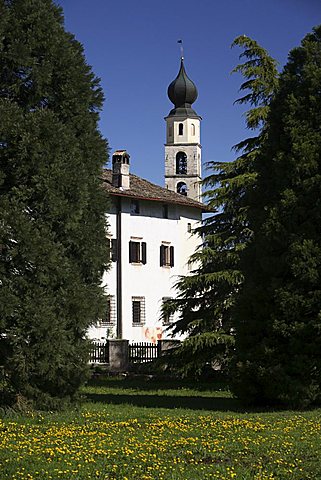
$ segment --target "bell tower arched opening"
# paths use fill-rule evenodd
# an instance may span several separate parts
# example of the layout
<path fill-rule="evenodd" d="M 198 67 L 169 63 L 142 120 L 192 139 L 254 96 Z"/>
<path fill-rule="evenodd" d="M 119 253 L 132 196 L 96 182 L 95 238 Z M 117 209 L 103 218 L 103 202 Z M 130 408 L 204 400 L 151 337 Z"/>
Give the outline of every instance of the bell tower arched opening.
<path fill-rule="evenodd" d="M 187 156 L 185 152 L 184 152 L 181 151 L 176 154 L 176 174 L 185 175 L 187 174 Z"/>
<path fill-rule="evenodd" d="M 178 183 L 176 188 L 177 192 L 178 193 L 182 195 L 187 196 L 187 190 L 188 192 L 187 186 L 185 182 L 180 182 Z"/>

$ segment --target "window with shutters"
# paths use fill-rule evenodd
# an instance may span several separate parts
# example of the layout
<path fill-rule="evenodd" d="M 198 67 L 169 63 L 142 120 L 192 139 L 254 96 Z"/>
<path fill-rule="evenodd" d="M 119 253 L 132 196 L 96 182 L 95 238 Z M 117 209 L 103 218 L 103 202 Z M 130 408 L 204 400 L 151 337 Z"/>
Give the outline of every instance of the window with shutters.
<path fill-rule="evenodd" d="M 116 321 L 116 307 L 115 296 L 113 295 L 108 295 L 106 298 L 104 317 L 101 319 L 100 324 L 101 327 L 107 327 L 115 325 Z"/>
<path fill-rule="evenodd" d="M 163 267 L 173 267 L 174 265 L 174 247 L 170 245 L 166 244 L 162 244 L 160 247 L 160 266 Z"/>
<path fill-rule="evenodd" d="M 132 297 L 132 324 L 135 325 L 143 325 L 145 322 L 145 297 Z"/>
<path fill-rule="evenodd" d="M 146 242 L 135 241 L 131 240 L 129 243 L 129 261 L 130 263 L 139 264 L 146 264 Z"/>

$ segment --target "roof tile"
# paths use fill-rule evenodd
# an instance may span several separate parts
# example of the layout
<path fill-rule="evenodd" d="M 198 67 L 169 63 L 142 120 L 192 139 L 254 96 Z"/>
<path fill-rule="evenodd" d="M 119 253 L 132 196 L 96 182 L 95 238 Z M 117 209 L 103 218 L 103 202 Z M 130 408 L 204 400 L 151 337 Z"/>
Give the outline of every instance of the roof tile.
<path fill-rule="evenodd" d="M 164 202 L 174 204 L 184 205 L 200 209 L 204 211 L 208 211 L 208 207 L 202 203 L 159 186 L 133 174 L 130 174 L 130 189 L 123 190 L 112 185 L 112 171 L 108 169 L 104 169 L 103 174 L 103 185 L 104 187 L 110 195 L 121 196 L 140 199 Z"/>

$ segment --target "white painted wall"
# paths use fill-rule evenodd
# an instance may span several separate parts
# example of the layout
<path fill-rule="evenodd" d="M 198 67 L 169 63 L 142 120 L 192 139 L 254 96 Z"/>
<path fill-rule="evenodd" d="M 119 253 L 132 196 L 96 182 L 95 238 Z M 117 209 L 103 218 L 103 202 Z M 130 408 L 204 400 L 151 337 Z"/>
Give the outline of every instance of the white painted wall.
<path fill-rule="evenodd" d="M 122 282 L 123 338 L 133 341 L 147 341 L 145 329 L 147 326 L 155 332 L 155 327 L 159 327 L 163 331 L 162 338 L 171 338 L 164 330 L 160 317 L 160 309 L 163 297 L 175 297 L 174 285 L 180 275 L 186 275 L 189 273 L 187 261 L 201 241 L 199 237 L 188 232 L 188 223 L 191 223 L 192 229 L 196 227 L 201 219 L 201 213 L 199 209 L 178 205 L 168 205 L 168 219 L 163 218 L 162 203 L 157 201 L 140 200 L 140 212 L 137 216 L 130 213 L 130 199 L 122 197 Z M 147 265 L 137 265 L 129 263 L 129 242 L 132 237 L 141 238 L 147 245 Z M 145 297 L 146 318 L 144 327 L 132 325 L 132 296 Z M 160 246 L 162 242 L 167 242 L 174 247 L 174 267 L 160 267 Z M 116 264 L 113 263 L 110 270 L 104 274 L 103 282 L 107 285 L 106 290 L 108 294 L 116 295 Z M 90 329 L 88 334 L 90 338 L 103 339 L 107 337 L 106 328 L 101 328 L 97 326 Z M 111 237 L 116 238 L 116 216 L 114 207 L 108 217 Z M 116 327 L 113 333 L 115 335 Z"/>
<path fill-rule="evenodd" d="M 166 144 L 179 144 L 183 143 L 196 144 L 200 144 L 200 118 L 191 118 L 172 116 L 167 116 L 166 119 L 167 126 L 166 133 Z M 181 122 L 183 125 L 183 135 L 179 135 L 179 125 Z M 191 126 L 194 125 L 194 128 Z"/>

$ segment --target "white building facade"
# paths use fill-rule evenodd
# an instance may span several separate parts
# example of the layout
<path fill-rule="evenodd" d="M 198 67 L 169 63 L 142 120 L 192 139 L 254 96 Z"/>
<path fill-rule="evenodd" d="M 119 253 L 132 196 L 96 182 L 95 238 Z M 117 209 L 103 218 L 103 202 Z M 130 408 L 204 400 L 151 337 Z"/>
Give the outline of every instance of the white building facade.
<path fill-rule="evenodd" d="M 161 307 L 164 301 L 176 296 L 175 285 L 180 276 L 189 274 L 192 267 L 188 260 L 200 244 L 200 238 L 192 232 L 199 224 L 205 207 L 200 201 L 201 188 L 200 184 L 201 174 L 200 118 L 191 107 L 197 96 L 196 86 L 187 77 L 182 59 L 179 74 L 169 87 L 168 94 L 175 107 L 166 118 L 165 171 L 165 180 L 166 188 L 160 187 L 130 173 L 130 161 L 128 153 L 124 150 L 118 150 L 113 154 L 112 169 L 103 172 L 104 185 L 110 196 L 111 206 L 108 216 L 111 257 L 111 268 L 104 274 L 103 283 L 106 287 L 106 313 L 99 323 L 89 330 L 89 337 L 101 341 L 110 338 L 123 338 L 132 341 L 148 341 L 154 343 L 161 339 L 171 338 L 166 329 L 175 318 L 161 318 Z"/>

